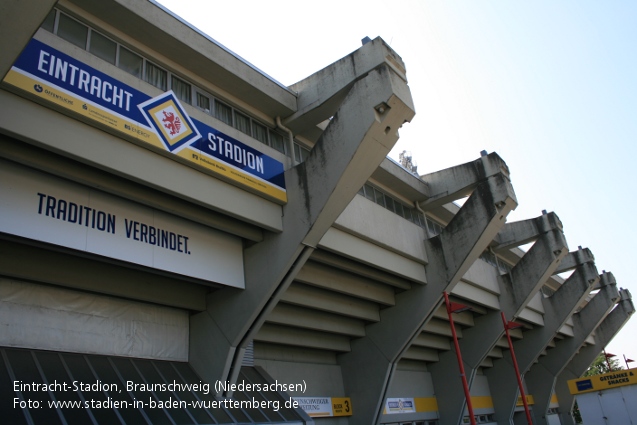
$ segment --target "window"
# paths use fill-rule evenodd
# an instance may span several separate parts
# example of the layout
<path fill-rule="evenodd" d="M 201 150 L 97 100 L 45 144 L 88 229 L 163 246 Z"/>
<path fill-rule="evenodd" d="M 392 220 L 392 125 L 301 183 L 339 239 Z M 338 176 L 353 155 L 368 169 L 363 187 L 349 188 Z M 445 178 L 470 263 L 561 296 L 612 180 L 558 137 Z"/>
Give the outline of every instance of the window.
<path fill-rule="evenodd" d="M 84 25 L 64 14 L 60 14 L 57 32 L 58 36 L 83 49 L 86 49 L 86 44 L 88 32 L 88 27 Z"/>
<path fill-rule="evenodd" d="M 395 213 L 408 219 L 409 220 L 406 215 L 402 204 L 398 202 L 396 202 L 395 201 L 394 206 Z"/>
<path fill-rule="evenodd" d="M 263 143 L 267 145 L 268 143 L 268 137 L 267 128 L 264 126 L 258 123 L 253 121 L 253 137 Z"/>
<path fill-rule="evenodd" d="M 364 196 L 368 199 L 372 201 L 374 201 L 374 191 L 373 187 L 368 184 L 366 184 L 363 186 L 364 192 Z"/>
<path fill-rule="evenodd" d="M 234 112 L 235 124 L 235 128 L 236 128 L 240 131 L 248 135 L 251 135 L 251 125 L 249 117 L 248 117 L 243 114 L 242 114 L 235 110 Z"/>
<path fill-rule="evenodd" d="M 94 31 L 91 31 L 90 40 L 89 52 L 102 59 L 112 64 L 116 63 L 117 44 L 113 41 Z"/>
<path fill-rule="evenodd" d="M 395 212 L 394 200 L 390 197 L 386 195 L 384 197 L 385 206 L 389 211 L 394 212 Z"/>
<path fill-rule="evenodd" d="M 385 207 L 385 202 L 383 193 L 377 190 L 374 190 L 373 198 L 374 202 L 383 207 Z"/>
<path fill-rule="evenodd" d="M 294 154 L 296 162 L 300 163 L 305 161 L 306 160 L 308 156 L 310 151 L 306 148 L 295 143 L 294 146 Z"/>
<path fill-rule="evenodd" d="M 416 215 L 415 216 L 415 211 L 408 207 L 404 206 L 402 206 L 404 214 L 404 217 L 408 220 L 414 223 L 418 224 L 418 219 Z"/>
<path fill-rule="evenodd" d="M 511 267 L 506 263 L 502 260 L 497 258 L 491 251 L 486 251 L 481 254 L 480 258 L 484 261 L 492 266 L 497 269 L 501 274 L 505 274 L 510 273 Z"/>
<path fill-rule="evenodd" d="M 229 125 L 232 125 L 232 109 L 228 106 L 217 100 L 215 100 L 215 112 L 214 116 L 221 121 Z"/>
<path fill-rule="evenodd" d="M 119 51 L 119 56 L 118 67 L 123 70 L 139 78 L 142 76 L 143 61 L 141 57 L 122 46 L 120 46 Z"/>
<path fill-rule="evenodd" d="M 192 103 L 191 98 L 192 92 L 191 85 L 173 75 L 171 81 L 171 87 L 177 98 L 181 100 L 186 103 L 190 104 Z"/>
<path fill-rule="evenodd" d="M 210 113 L 210 99 L 206 96 L 200 93 L 197 93 L 197 106 L 202 109 L 206 112 Z"/>
<path fill-rule="evenodd" d="M 426 227 L 430 238 L 438 235 L 443 231 L 444 227 L 428 217 L 425 218 L 426 223 Z"/>
<path fill-rule="evenodd" d="M 275 132 L 271 131 L 270 132 L 270 136 L 271 146 L 278 151 L 282 153 L 285 153 L 285 149 L 284 138 L 279 134 Z"/>
<path fill-rule="evenodd" d="M 247 115 L 205 93 L 187 81 L 151 62 L 145 58 L 58 10 L 54 8 L 47 16 L 42 24 L 42 28 L 55 34 L 71 43 L 112 64 L 132 75 L 145 81 L 163 91 L 172 89 L 178 99 L 191 105 L 196 100 L 196 106 L 214 117 L 265 144 L 284 154 L 294 155 L 298 162 L 303 162 L 309 154 L 309 149 L 295 143 L 293 152 L 286 152 L 286 137 L 273 128 L 258 122 Z M 197 98 L 193 99 L 193 88 Z"/>
<path fill-rule="evenodd" d="M 145 81 L 158 88 L 163 91 L 167 91 L 167 72 L 155 65 L 147 61 L 146 66 Z"/>
<path fill-rule="evenodd" d="M 422 214 L 419 210 L 417 213 L 417 216 L 418 220 L 414 222 L 424 228 L 426 227 L 426 218 L 423 213 Z"/>
<path fill-rule="evenodd" d="M 48 31 L 54 33 L 55 21 L 56 12 L 54 8 L 47 16 L 44 21 L 42 25 L 42 28 Z"/>
<path fill-rule="evenodd" d="M 405 204 L 371 185 L 367 183 L 357 192 L 359 194 L 415 224 L 427 230 L 430 237 L 440 234 L 443 230 L 443 226 L 424 216 L 424 214 L 411 206 Z M 297 147 L 299 146 L 295 145 L 295 154 Z"/>

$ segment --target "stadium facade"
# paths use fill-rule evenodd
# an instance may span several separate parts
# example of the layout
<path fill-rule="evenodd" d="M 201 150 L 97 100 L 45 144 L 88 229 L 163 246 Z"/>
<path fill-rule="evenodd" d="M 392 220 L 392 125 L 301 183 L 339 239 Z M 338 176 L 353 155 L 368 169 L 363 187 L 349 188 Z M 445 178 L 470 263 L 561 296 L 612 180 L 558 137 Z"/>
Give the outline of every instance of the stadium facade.
<path fill-rule="evenodd" d="M 358 50 L 290 87 L 284 86 L 159 5 L 145 0 L 76 0 L 25 2 L 9 0 L 2 5 L 0 116 L 0 344 L 3 418 L 14 424 L 132 424 L 277 423 L 341 425 L 470 423 L 449 317 L 453 317 L 476 424 L 527 423 L 503 322 L 508 323 L 533 423 L 572 425 L 573 398 L 565 382 L 580 376 L 635 311 L 629 292 L 618 289 L 612 273 L 597 270 L 592 252 L 586 248 L 569 249 L 559 217 L 551 212 L 517 222 L 505 221 L 517 202 L 506 163 L 495 153 L 484 152 L 473 161 L 423 176 L 387 157 L 403 125 L 415 115 L 404 62 L 382 39 L 366 40 Z M 463 309 L 448 315 L 444 295 Z"/>

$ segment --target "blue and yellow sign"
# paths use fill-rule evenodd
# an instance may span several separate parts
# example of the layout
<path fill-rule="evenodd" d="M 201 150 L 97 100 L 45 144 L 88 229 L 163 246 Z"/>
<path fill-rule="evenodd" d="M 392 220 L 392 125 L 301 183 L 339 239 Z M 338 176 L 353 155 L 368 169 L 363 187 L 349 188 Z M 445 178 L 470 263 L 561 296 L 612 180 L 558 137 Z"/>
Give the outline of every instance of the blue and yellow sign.
<path fill-rule="evenodd" d="M 170 91 L 138 105 L 149 124 L 153 127 L 168 151 L 173 152 L 198 140 L 201 136 L 198 131 L 172 91 Z"/>
<path fill-rule="evenodd" d="M 586 377 L 568 381 L 569 390 L 572 395 L 614 388 L 624 386 L 637 384 L 637 369 L 628 369 L 626 370 L 620 370 L 608 373 Z"/>
<path fill-rule="evenodd" d="M 436 397 L 417 397 L 415 398 L 389 398 L 386 400 L 385 407 L 383 411 L 384 415 L 390 414 L 409 413 L 423 413 L 438 412 L 438 407 Z"/>
<path fill-rule="evenodd" d="M 32 39 L 5 78 L 3 82 L 21 90 L 37 101 L 106 128 L 140 144 L 179 156 L 185 163 L 199 167 L 226 181 L 280 203 L 287 202 L 283 164 L 275 159 L 198 120 L 190 118 L 174 94 L 170 91 L 154 98 L 37 40 Z"/>

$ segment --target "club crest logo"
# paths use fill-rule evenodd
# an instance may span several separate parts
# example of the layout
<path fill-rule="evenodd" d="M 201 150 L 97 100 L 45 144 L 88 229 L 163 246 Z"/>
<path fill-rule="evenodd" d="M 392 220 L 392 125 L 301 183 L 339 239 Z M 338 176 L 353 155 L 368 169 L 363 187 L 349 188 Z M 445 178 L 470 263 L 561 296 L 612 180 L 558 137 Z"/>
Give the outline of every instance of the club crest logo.
<path fill-rule="evenodd" d="M 172 91 L 170 91 L 151 99 L 139 105 L 139 108 L 149 124 L 155 131 L 164 144 L 167 150 L 174 153 L 186 146 L 199 139 L 201 135 L 185 111 Z"/>

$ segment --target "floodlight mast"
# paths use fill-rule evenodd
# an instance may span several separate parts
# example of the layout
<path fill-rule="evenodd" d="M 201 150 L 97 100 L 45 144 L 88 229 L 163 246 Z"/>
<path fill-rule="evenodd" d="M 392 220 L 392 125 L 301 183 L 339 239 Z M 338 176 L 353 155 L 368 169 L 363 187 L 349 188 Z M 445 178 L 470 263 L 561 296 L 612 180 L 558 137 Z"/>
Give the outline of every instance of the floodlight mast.
<path fill-rule="evenodd" d="M 452 315 L 454 313 L 471 310 L 469 309 L 471 308 L 463 304 L 450 302 L 449 297 L 447 292 L 443 292 L 451 330 L 456 354 L 457 358 L 464 391 L 471 425 L 477 425 L 473 411 L 469 387 L 467 381 L 457 336 L 455 328 L 455 324 Z"/>
<path fill-rule="evenodd" d="M 510 334 L 509 330 L 518 328 L 522 326 L 522 325 L 516 322 L 511 321 L 507 321 L 504 312 L 501 312 L 501 315 L 507 339 L 517 380 L 520 392 L 526 415 L 528 425 L 533 425 L 528 404 L 521 377 Z"/>

